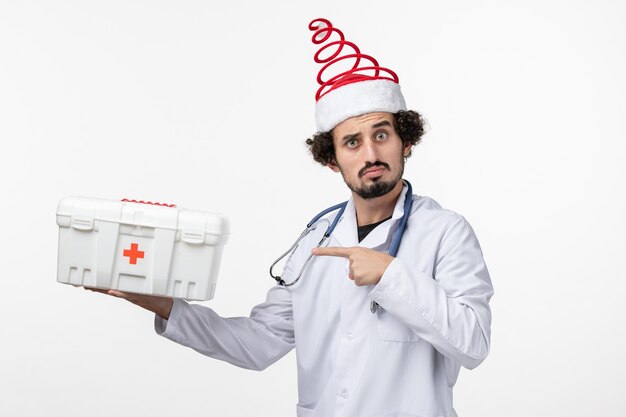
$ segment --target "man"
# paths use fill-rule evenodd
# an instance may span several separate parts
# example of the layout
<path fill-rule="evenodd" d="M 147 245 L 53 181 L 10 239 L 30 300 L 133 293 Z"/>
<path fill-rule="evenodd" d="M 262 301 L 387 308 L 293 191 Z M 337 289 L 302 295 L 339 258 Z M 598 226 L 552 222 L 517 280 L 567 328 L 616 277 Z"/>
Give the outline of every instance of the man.
<path fill-rule="evenodd" d="M 109 291 L 156 313 L 155 326 L 157 333 L 204 354 L 245 368 L 262 370 L 296 347 L 299 388 L 298 416 L 457 416 L 452 405 L 452 390 L 461 366 L 473 368 L 483 361 L 489 350 L 491 314 L 488 303 L 494 291 L 475 234 L 463 216 L 441 208 L 433 199 L 407 194 L 408 186 L 402 179 L 404 163 L 424 132 L 420 115 L 406 109 L 395 73 L 379 66 L 375 59 L 362 53 L 325 19 L 315 19 L 310 26 L 315 44 L 325 44 L 316 55 L 316 61 L 325 64 L 320 73 L 316 109 L 318 133 L 307 141 L 316 160 L 341 174 L 352 195 L 326 245 L 316 248 L 325 228 L 320 226 L 305 237 L 290 256 L 282 276 L 283 284 L 270 288 L 265 302 L 253 308 L 250 317 L 222 318 L 209 308 L 179 300 Z M 354 67 L 324 81 L 321 74 L 337 62 L 357 57 Z M 387 253 L 405 215 L 408 220 L 396 257 Z M 360 70 L 374 67 L 374 75 L 362 75 Z M 409 213 L 404 212 L 408 198 L 412 203 Z M 315 255 L 307 265 L 306 261 L 311 252 Z M 339 214 L 329 214 L 328 223 Z M 353 50 L 341 55 L 345 46 Z"/>

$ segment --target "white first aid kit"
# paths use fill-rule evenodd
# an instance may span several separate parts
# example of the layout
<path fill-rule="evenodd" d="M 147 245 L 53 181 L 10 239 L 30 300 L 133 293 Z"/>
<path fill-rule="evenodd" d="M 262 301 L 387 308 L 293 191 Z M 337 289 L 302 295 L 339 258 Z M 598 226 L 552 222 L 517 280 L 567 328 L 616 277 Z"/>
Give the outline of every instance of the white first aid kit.
<path fill-rule="evenodd" d="M 74 285 L 203 301 L 213 299 L 223 248 L 229 233 L 228 220 L 220 214 L 178 208 L 174 205 L 131 200 L 110 200 L 82 197 L 66 197 L 59 202 L 56 215 L 59 232 L 57 280 L 62 283 Z"/>

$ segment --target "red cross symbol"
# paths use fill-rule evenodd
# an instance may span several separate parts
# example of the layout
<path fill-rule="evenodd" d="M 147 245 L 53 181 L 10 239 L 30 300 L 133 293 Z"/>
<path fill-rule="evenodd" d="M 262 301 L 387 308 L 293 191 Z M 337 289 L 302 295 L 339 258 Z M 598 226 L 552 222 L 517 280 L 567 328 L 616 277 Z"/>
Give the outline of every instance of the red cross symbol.
<path fill-rule="evenodd" d="M 128 257 L 129 257 L 129 264 L 136 264 L 138 258 L 144 258 L 144 252 L 138 250 L 138 244 L 136 243 L 131 243 L 131 248 L 129 249 L 125 249 L 123 252 L 123 256 Z"/>

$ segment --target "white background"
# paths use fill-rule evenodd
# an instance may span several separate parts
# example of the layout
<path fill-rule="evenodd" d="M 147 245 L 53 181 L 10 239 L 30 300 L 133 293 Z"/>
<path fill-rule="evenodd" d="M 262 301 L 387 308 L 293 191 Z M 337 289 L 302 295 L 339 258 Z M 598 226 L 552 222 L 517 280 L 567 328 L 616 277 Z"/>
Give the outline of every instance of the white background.
<path fill-rule="evenodd" d="M 494 284 L 492 354 L 474 371 L 462 371 L 455 392 L 455 406 L 461 417 L 542 416 L 623 416 L 626 409 L 626 315 L 624 311 L 626 230 L 624 189 L 626 145 L 626 3 L 622 1 L 494 1 L 334 2 L 221 1 L 0 1 L 0 115 L 1 247 L 0 416 L 286 416 L 295 414 L 296 380 L 294 352 L 262 373 L 243 370 L 200 355 L 154 334 L 152 314 L 120 300 L 56 283 L 56 204 L 64 195 L 148 199 L 224 213 L 230 218 L 232 233 L 224 253 L 215 299 L 205 303 L 226 316 L 247 315 L 272 284 L 266 269 L 316 211 L 349 197 L 339 176 L 313 162 L 302 142 L 312 133 L 316 67 L 307 24 L 314 17 L 328 17 L 366 52 L 398 72 L 409 107 L 424 114 L 430 130 L 409 160 L 405 175 L 417 191 L 466 216 L 480 239 Z"/>

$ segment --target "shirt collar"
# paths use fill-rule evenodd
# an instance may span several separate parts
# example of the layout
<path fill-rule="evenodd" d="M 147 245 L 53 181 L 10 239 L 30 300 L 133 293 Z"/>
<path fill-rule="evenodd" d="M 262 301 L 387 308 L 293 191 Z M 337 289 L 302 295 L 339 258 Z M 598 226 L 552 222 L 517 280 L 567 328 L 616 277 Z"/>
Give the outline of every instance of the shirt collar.
<path fill-rule="evenodd" d="M 392 237 L 389 232 L 391 227 L 404 215 L 404 202 L 406 197 L 407 187 L 405 184 L 396 202 L 393 213 L 391 218 L 378 226 L 372 231 L 368 235 L 362 242 L 358 242 L 356 213 L 353 199 L 352 197 L 348 200 L 346 208 L 332 235 L 339 243 L 343 247 L 359 246 L 371 248 L 378 248 L 384 245 L 388 246 Z"/>

